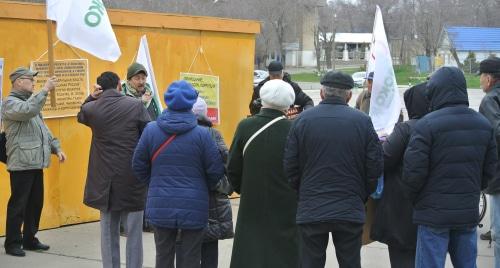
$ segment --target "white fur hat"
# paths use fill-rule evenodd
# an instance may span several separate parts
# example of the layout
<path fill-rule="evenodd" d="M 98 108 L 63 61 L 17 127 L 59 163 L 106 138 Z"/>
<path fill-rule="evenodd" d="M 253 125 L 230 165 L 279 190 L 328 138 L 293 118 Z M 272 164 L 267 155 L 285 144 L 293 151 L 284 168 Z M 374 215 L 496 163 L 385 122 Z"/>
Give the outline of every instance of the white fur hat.
<path fill-rule="evenodd" d="M 285 110 L 294 103 L 295 99 L 295 92 L 290 84 L 280 79 L 274 79 L 265 83 L 261 88 L 259 94 L 264 108 L 270 108 L 280 110 Z"/>
<path fill-rule="evenodd" d="M 196 102 L 194 104 L 192 108 L 193 113 L 197 115 L 202 115 L 207 116 L 207 105 L 203 98 L 199 97 L 198 97 Z"/>

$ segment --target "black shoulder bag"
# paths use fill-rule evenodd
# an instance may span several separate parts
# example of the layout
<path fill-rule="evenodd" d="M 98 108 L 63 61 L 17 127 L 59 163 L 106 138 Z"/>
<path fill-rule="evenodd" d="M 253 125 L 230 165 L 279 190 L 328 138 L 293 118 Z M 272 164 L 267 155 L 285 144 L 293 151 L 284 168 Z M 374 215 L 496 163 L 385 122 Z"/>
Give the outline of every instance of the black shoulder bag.
<path fill-rule="evenodd" d="M 6 135 L 4 131 L 3 130 L 0 134 L 0 160 L 2 163 L 6 163 L 7 161 L 6 144 Z"/>

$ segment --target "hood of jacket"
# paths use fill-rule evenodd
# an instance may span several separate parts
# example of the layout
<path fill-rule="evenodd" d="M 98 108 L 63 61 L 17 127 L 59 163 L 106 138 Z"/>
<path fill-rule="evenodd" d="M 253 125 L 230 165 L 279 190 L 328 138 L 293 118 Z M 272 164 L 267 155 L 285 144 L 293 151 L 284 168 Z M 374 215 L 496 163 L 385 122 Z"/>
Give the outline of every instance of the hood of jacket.
<path fill-rule="evenodd" d="M 427 83 L 426 95 L 430 102 L 430 110 L 435 111 L 445 107 L 460 106 L 469 106 L 468 98 L 466 80 L 461 70 L 455 67 L 442 67 L 435 72 Z"/>
<path fill-rule="evenodd" d="M 190 111 L 173 111 L 165 109 L 162 113 L 157 119 L 157 123 L 160 128 L 167 133 L 174 134 L 181 134 L 185 133 L 189 131 L 197 126 L 197 116 L 189 110 Z"/>
<path fill-rule="evenodd" d="M 201 114 L 199 114 L 198 113 L 197 118 L 198 125 L 209 127 L 212 127 L 213 125 L 209 118 L 205 115 Z"/>
<path fill-rule="evenodd" d="M 409 119 L 418 119 L 426 115 L 429 111 L 429 102 L 425 95 L 426 88 L 427 82 L 426 82 L 415 85 L 404 92 L 404 100 L 406 108 L 408 112 Z"/>

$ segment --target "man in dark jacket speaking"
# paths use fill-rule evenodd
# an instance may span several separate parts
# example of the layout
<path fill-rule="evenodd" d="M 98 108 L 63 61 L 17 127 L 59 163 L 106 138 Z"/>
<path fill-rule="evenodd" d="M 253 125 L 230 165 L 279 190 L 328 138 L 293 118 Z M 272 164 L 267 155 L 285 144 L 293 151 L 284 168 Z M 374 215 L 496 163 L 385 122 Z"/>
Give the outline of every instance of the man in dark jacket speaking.
<path fill-rule="evenodd" d="M 258 84 L 254 89 L 251 101 L 249 107 L 251 115 L 258 114 L 262 106 L 260 99 L 260 89 L 267 81 L 275 79 L 280 79 L 290 84 L 294 91 L 295 95 L 295 99 L 294 103 L 295 107 L 289 110 L 289 113 L 296 114 L 302 111 L 314 106 L 313 100 L 306 94 L 302 90 L 299 85 L 291 80 L 289 74 L 283 72 L 283 66 L 281 62 L 277 61 L 272 61 L 268 67 L 269 76 Z"/>
<path fill-rule="evenodd" d="M 431 112 L 417 122 L 413 130 L 404 158 L 403 176 L 401 181 L 403 189 L 407 192 L 414 205 L 413 222 L 418 225 L 416 260 L 415 267 L 444 267 L 447 251 L 455 267 L 476 267 L 477 247 L 476 227 L 478 223 L 478 210 L 480 191 L 486 187 L 488 182 L 494 175 L 497 161 L 497 150 L 493 129 L 485 117 L 469 108 L 465 77 L 459 69 L 454 67 L 443 67 L 433 74 L 427 84 L 426 96 L 430 100 Z"/>
<path fill-rule="evenodd" d="M 142 101 L 122 95 L 119 91 L 121 87 L 119 78 L 114 72 L 104 72 L 97 79 L 97 83 L 103 90 L 98 89 L 92 93 L 81 107 L 77 117 L 79 122 L 86 125 L 92 129 L 92 139 L 84 197 L 84 205 L 100 210 L 101 240 L 101 251 L 103 263 L 103 267 L 120 267 L 119 228 L 120 221 L 127 218 L 126 231 L 127 235 L 126 258 L 127 267 L 142 267 L 143 259 L 142 236 L 142 221 L 147 189 L 147 185 L 138 182 L 132 171 L 132 156 L 143 129 L 150 120 L 148 113 Z"/>
<path fill-rule="evenodd" d="M 343 73 L 330 71 L 321 80 L 321 95 L 322 101 L 319 105 L 300 114 L 293 124 L 289 134 L 285 149 L 284 164 L 285 173 L 292 187 L 298 191 L 299 199 L 296 218 L 301 238 L 301 260 L 303 268 L 315 268 L 324 267 L 326 258 L 326 250 L 331 232 L 340 268 L 350 267 L 361 268 L 360 253 L 363 224 L 365 220 L 365 204 L 369 194 L 375 190 L 378 177 L 383 173 L 383 155 L 380 143 L 369 116 L 347 105 L 351 97 L 354 84 L 352 77 Z"/>

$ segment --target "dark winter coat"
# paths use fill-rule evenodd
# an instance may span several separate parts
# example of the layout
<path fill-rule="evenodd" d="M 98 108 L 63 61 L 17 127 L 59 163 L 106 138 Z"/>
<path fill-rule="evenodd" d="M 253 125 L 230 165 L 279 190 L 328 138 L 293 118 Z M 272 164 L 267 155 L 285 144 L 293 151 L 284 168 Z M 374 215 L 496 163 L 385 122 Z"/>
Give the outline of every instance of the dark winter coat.
<path fill-rule="evenodd" d="M 228 195 L 232 193 L 231 189 L 223 189 L 225 192 L 211 191 L 209 193 L 209 213 L 208 226 L 205 235 L 204 241 L 207 242 L 231 238 L 234 236 L 232 213 L 232 207 Z M 207 127 L 212 138 L 216 143 L 224 164 L 226 164 L 228 155 L 228 149 L 220 132 L 212 127 L 212 123 L 206 116 L 198 115 L 198 125 Z M 228 180 L 225 175 L 221 180 Z"/>
<path fill-rule="evenodd" d="M 436 72 L 428 82 L 426 95 L 430 102 L 432 112 L 425 116 L 416 123 L 404 156 L 404 164 L 402 184 L 414 204 L 413 220 L 415 224 L 434 227 L 451 228 L 464 228 L 476 226 L 478 222 L 478 210 L 480 191 L 486 187 L 488 180 L 494 176 L 497 160 L 497 152 L 493 130 L 486 118 L 468 107 L 468 99 L 465 78 L 459 69 L 452 67 L 443 67 Z"/>
<path fill-rule="evenodd" d="M 290 128 L 291 122 L 285 119 L 278 121 L 257 136 L 248 146 L 243 157 L 243 149 L 249 138 L 263 126 L 272 120 L 284 114 L 280 111 L 269 109 L 261 109 L 260 113 L 244 120 L 239 123 L 231 146 L 228 162 L 228 176 L 236 192 L 241 194 L 231 261 L 231 268 L 282 267 L 292 268 L 299 266 L 299 253 L 297 228 L 294 220 L 296 211 L 296 195 L 289 185 L 283 171 L 283 156 L 286 137 Z"/>
<path fill-rule="evenodd" d="M 146 219 L 151 225 L 162 228 L 183 229 L 198 229 L 205 228 L 208 223 L 208 211 L 209 207 L 208 196 L 209 188 L 213 188 L 224 175 L 224 168 L 220 153 L 207 128 L 198 126 L 196 116 L 190 111 L 184 112 L 164 110 L 157 120 L 148 124 L 141 137 L 135 151 L 132 164 L 134 172 L 140 181 L 149 183 L 149 188 L 146 207 Z M 158 155 L 156 159 L 152 161 L 153 156 L 164 142 L 174 134 L 177 136 Z"/>
<path fill-rule="evenodd" d="M 303 91 L 298 84 L 292 81 L 289 74 L 285 72 L 283 80 L 291 85 L 294 90 L 295 94 L 295 100 L 294 105 L 298 106 L 300 111 L 305 110 L 314 106 L 313 100 L 306 94 Z M 261 107 L 260 98 L 260 90 L 263 85 L 271 79 L 268 77 L 262 81 L 255 87 L 254 87 L 251 101 L 249 107 L 251 115 L 254 115 L 260 112 Z"/>
<path fill-rule="evenodd" d="M 413 203 L 406 197 L 400 184 L 403 167 L 403 160 L 404 153 L 410 139 L 411 131 L 418 119 L 428 113 L 429 104 L 424 94 L 426 89 L 426 83 L 422 83 L 411 88 L 404 93 L 404 99 L 410 120 L 396 125 L 392 133 L 383 144 L 384 156 L 384 190 L 381 198 L 377 203 L 375 216 L 371 231 L 371 239 L 402 249 L 413 250 L 416 248 L 417 226 L 413 224 L 412 216 L 413 214 Z"/>
<path fill-rule="evenodd" d="M 497 82 L 490 91 L 486 94 L 482 100 L 479 108 L 479 112 L 485 116 L 491 123 L 495 133 L 495 138 L 499 151 L 498 155 L 500 160 L 500 146 L 498 146 L 500 143 L 500 82 Z M 497 164 L 497 169 L 494 177 L 488 184 L 488 188 L 484 191 L 489 194 L 500 194 L 500 164 Z"/>
<path fill-rule="evenodd" d="M 138 211 L 144 209 L 147 189 L 147 185 L 143 183 L 138 183 L 132 171 L 131 162 L 133 153 L 142 131 L 150 119 L 148 114 L 141 101 L 124 96 L 114 89 L 106 89 L 97 100 L 89 96 L 83 105 L 77 116 L 79 122 L 90 127 L 92 131 L 92 138 L 84 196 L 84 204 L 93 208 L 103 211 Z"/>
<path fill-rule="evenodd" d="M 358 223 L 365 223 L 365 203 L 368 197 L 376 188 L 377 180 L 383 172 L 383 161 L 382 150 L 378 137 L 368 116 L 362 112 L 348 106 L 344 100 L 338 97 L 329 97 L 322 101 L 319 105 L 304 112 L 295 120 L 289 134 L 286 147 L 284 163 L 285 173 L 292 187 L 298 191 L 299 197 L 296 221 L 299 224 L 334 221 L 344 221 Z"/>

